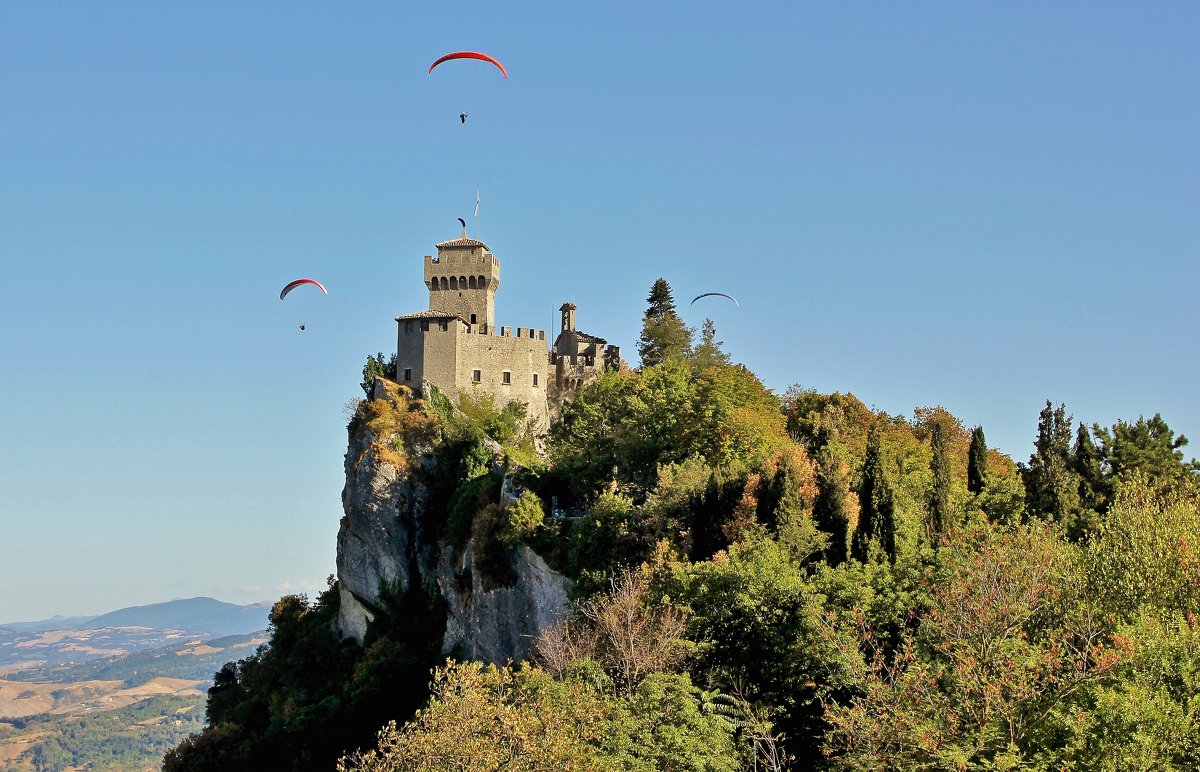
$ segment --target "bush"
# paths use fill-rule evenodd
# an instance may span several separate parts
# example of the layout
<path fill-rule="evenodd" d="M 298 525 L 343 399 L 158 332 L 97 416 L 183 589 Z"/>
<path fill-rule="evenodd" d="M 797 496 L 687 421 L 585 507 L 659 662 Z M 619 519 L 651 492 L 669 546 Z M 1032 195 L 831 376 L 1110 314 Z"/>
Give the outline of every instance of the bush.
<path fill-rule="evenodd" d="M 503 521 L 498 536 L 499 542 L 509 549 L 515 548 L 519 543 L 534 535 L 536 531 L 542 528 L 545 515 L 543 505 L 539 497 L 531 491 L 525 491 L 516 500 L 505 509 Z"/>

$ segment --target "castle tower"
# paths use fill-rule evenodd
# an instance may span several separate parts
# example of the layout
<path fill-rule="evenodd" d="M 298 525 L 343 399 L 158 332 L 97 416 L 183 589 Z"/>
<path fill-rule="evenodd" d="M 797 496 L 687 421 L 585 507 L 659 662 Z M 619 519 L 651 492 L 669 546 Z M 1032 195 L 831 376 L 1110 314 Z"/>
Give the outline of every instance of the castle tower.
<path fill-rule="evenodd" d="M 460 238 L 436 244 L 437 257 L 424 256 L 424 281 L 429 290 L 429 309 L 458 315 L 483 334 L 494 334 L 495 324 L 494 297 L 499 285 L 500 273 L 499 260 L 489 253 L 486 243 L 467 238 L 465 228 Z"/>
<path fill-rule="evenodd" d="M 566 302 L 558 309 L 562 312 L 561 325 L 561 331 L 575 331 L 575 319 L 576 305 L 570 302 Z"/>

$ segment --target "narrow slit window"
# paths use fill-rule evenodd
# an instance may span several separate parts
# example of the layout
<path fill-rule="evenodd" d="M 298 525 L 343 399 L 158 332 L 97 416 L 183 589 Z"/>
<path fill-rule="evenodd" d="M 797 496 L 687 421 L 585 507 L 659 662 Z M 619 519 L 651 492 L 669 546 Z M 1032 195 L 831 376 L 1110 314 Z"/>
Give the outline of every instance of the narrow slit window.
<path fill-rule="evenodd" d="M 473 382 L 477 383 L 481 383 L 481 370 L 475 369 L 473 372 L 472 378 Z"/>
<path fill-rule="evenodd" d="M 502 380 L 503 384 L 507 385 L 511 385 L 511 371 L 504 371 L 502 375 Z"/>

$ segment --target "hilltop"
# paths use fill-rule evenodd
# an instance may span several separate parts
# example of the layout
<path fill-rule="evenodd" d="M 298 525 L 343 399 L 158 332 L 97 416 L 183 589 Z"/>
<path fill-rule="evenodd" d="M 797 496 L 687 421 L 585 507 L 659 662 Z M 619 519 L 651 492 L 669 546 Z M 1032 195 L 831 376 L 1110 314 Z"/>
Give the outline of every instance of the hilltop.
<path fill-rule="evenodd" d="M 1120 759 L 1119 766 L 1188 769 L 1200 763 L 1195 662 L 1200 660 L 1200 565 L 1190 552 L 1200 540 L 1199 470 L 1161 416 L 1105 426 L 1079 424 L 1050 402 L 1037 418 L 1035 452 L 1021 464 L 987 446 L 983 427 L 968 427 L 941 407 L 917 407 L 910 417 L 874 411 L 853 395 L 794 388 L 777 395 L 724 351 L 710 322 L 696 339 L 676 315 L 663 281 L 652 290 L 639 349 L 641 366 L 609 368 L 580 384 L 544 435 L 518 403 L 397 384 L 373 356 L 364 369 L 364 393 L 349 427 L 337 578 L 315 601 L 289 595 L 272 609 L 271 646 L 218 672 L 208 698 L 208 727 L 166 755 L 166 770 L 290 764 L 295 768 L 326 768 L 339 758 L 345 769 L 441 768 L 465 757 L 482 766 L 664 769 L 1094 766 Z"/>

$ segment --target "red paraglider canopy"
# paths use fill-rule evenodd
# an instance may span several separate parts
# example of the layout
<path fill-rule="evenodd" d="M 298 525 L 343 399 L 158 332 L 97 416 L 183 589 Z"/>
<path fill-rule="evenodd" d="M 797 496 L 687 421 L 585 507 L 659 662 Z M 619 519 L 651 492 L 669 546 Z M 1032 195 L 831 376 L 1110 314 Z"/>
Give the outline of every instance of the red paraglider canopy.
<path fill-rule="evenodd" d="M 450 53 L 443 56 L 436 60 L 429 68 L 428 72 L 430 73 L 441 63 L 449 60 L 460 59 L 475 59 L 489 62 L 497 67 L 506 79 L 507 77 L 507 72 L 504 66 L 497 60 L 489 55 L 477 52 L 464 51 Z"/>
<path fill-rule="evenodd" d="M 288 283 L 282 290 L 280 294 L 280 299 L 283 300 L 287 294 L 295 288 L 304 284 L 312 284 L 319 288 L 325 295 L 328 295 L 326 288 L 319 282 L 313 279 L 305 278 L 301 278 Z"/>

